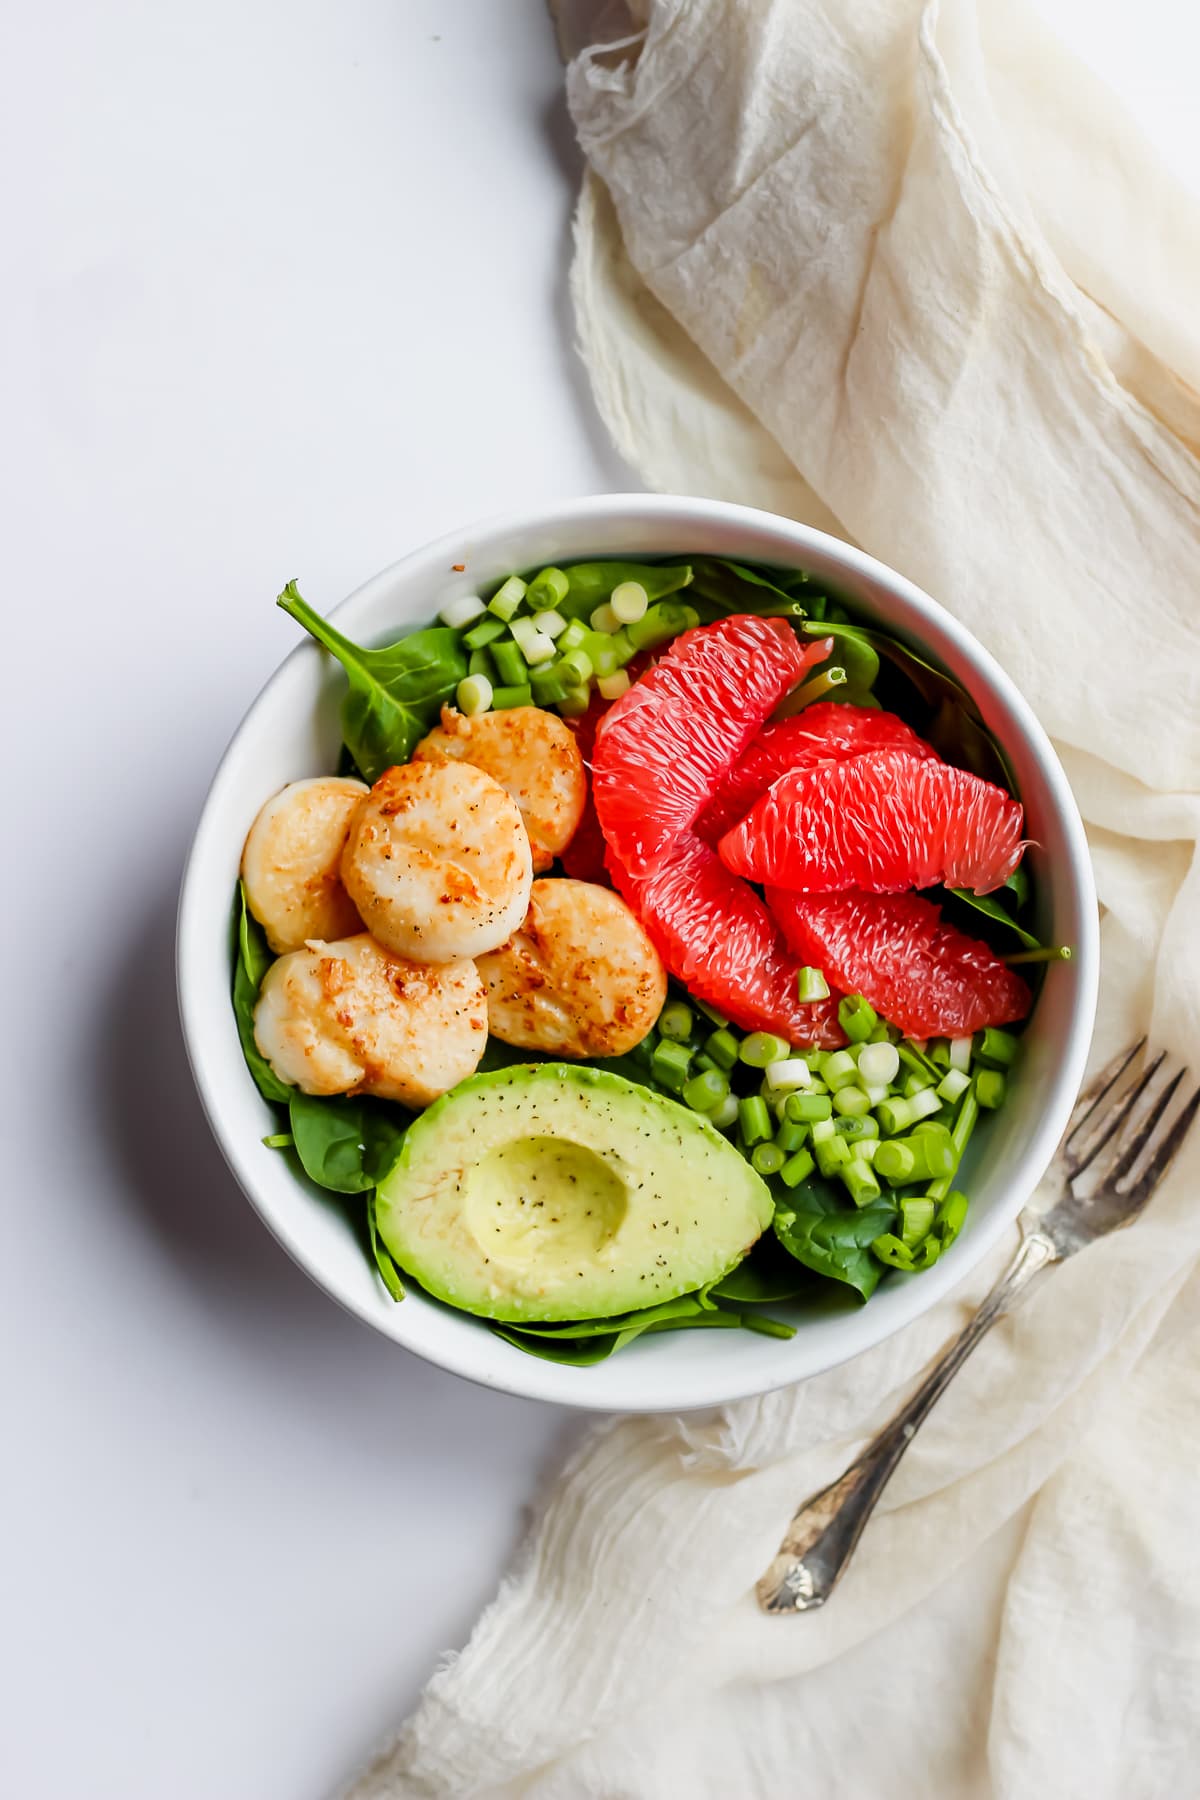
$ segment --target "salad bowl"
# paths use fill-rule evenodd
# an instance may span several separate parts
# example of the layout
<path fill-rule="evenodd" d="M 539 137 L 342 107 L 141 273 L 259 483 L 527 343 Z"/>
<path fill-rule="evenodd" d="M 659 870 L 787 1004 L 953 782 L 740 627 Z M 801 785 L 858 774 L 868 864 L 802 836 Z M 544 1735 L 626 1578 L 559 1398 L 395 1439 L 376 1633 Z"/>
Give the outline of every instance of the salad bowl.
<path fill-rule="evenodd" d="M 275 1118 L 247 1073 L 230 1002 L 230 910 L 243 844 L 264 796 L 338 762 L 342 679 L 335 665 L 313 642 L 301 641 L 255 699 L 215 773 L 186 866 L 178 920 L 176 979 L 188 1056 L 209 1124 L 240 1187 L 282 1246 L 330 1297 L 394 1342 L 448 1370 L 502 1391 L 599 1410 L 665 1411 L 709 1406 L 771 1390 L 830 1368 L 900 1330 L 954 1288 L 1014 1221 L 1047 1167 L 1067 1123 L 1084 1070 L 1095 1008 L 1098 960 L 1096 903 L 1086 840 L 1069 786 L 1048 739 L 1016 687 L 980 644 L 935 601 L 877 560 L 814 529 L 749 508 L 693 498 L 615 494 L 570 501 L 464 528 L 414 552 L 369 580 L 335 610 L 337 627 L 362 643 L 383 642 L 431 621 L 447 603 L 492 585 L 512 570 L 589 558 L 710 556 L 805 569 L 847 600 L 859 617 L 894 634 L 966 687 L 1009 766 L 1025 810 L 1040 938 L 1072 947 L 1072 956 L 1046 970 L 1007 1101 L 972 1138 L 963 1171 L 972 1201 L 964 1230 L 935 1265 L 916 1276 L 889 1276 L 868 1303 L 788 1314 L 797 1331 L 789 1341 L 737 1330 L 645 1336 L 612 1359 L 581 1368 L 532 1359 L 474 1319 L 411 1291 L 396 1305 L 378 1278 L 348 1212 L 306 1181 L 289 1158 L 263 1150 Z"/>

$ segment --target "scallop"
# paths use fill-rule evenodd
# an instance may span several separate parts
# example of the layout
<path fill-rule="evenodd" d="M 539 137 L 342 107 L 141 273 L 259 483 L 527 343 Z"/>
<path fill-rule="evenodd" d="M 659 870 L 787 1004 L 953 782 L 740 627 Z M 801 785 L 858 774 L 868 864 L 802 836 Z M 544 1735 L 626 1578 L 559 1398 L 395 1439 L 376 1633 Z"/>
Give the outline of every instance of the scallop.
<path fill-rule="evenodd" d="M 587 796 L 587 777 L 575 735 L 557 714 L 535 707 L 520 707 L 468 717 L 445 706 L 440 726 L 419 742 L 413 759 L 437 764 L 460 760 L 484 771 L 500 783 L 519 806 L 530 840 L 534 873 L 546 870 L 571 840 L 581 820 Z"/>
<path fill-rule="evenodd" d="M 643 1040 L 662 1008 L 668 987 L 663 962 L 639 921 L 616 893 L 594 884 L 568 879 L 544 879 L 533 882 L 529 911 L 521 927 L 499 950 L 479 958 L 479 970 L 487 989 L 490 1032 L 511 1045 L 574 1058 L 619 1056 Z"/>
<path fill-rule="evenodd" d="M 487 996 L 475 963 L 468 959 L 432 965 L 399 957 L 383 949 L 369 934 L 361 933 L 335 942 L 314 941 L 275 960 L 264 977 L 254 1016 L 255 1043 L 281 1081 L 314 1095 L 368 1094 L 422 1108 L 474 1072 L 487 1040 Z"/>
<path fill-rule="evenodd" d="M 262 926 L 271 949 L 280 954 L 300 947 L 310 938 L 334 939 L 358 931 L 361 921 L 339 875 L 340 861 L 352 817 L 368 791 L 361 781 L 329 776 L 294 782 L 268 800 L 259 812 L 245 841 L 241 869 L 249 910 Z"/>
<path fill-rule="evenodd" d="M 380 777 L 354 816 L 341 861 L 342 880 L 367 929 L 389 950 L 422 962 L 446 962 L 487 952 L 505 942 L 526 915 L 532 879 L 531 849 L 519 808 L 499 782 L 473 765 L 451 761 L 444 763 L 417 762 L 391 768 Z"/>

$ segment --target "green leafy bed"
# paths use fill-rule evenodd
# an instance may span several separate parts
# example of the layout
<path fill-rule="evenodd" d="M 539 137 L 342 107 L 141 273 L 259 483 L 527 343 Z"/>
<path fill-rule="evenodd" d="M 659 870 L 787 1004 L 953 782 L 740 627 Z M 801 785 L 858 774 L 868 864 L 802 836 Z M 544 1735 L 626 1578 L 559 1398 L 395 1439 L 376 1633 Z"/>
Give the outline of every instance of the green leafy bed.
<path fill-rule="evenodd" d="M 899 1233 L 902 1218 L 893 1195 L 856 1207 L 842 1183 L 814 1171 L 790 1189 L 772 1180 L 777 1196 L 774 1225 L 743 1262 L 710 1288 L 617 1318 L 533 1327 L 490 1324 L 497 1334 L 527 1353 L 569 1364 L 593 1365 L 642 1336 L 682 1329 L 745 1329 L 786 1338 L 794 1329 L 761 1310 L 788 1302 L 808 1313 L 867 1301 L 891 1266 L 905 1270 L 928 1266 L 961 1228 L 967 1201 L 945 1181 L 935 1223 L 916 1258 Z M 658 638 L 697 622 L 745 612 L 789 618 L 801 635 L 833 639 L 833 653 L 780 712 L 818 696 L 894 710 L 950 761 L 1013 790 L 1011 771 L 969 692 L 896 636 L 853 620 L 836 596 L 805 574 L 699 557 L 688 563 L 591 562 L 565 566 L 569 589 L 556 608 L 568 620 L 586 620 L 622 581 L 640 582 L 661 619 Z M 233 920 L 233 1006 L 247 1067 L 279 1122 L 263 1143 L 295 1159 L 309 1180 L 350 1207 L 389 1295 L 400 1300 L 406 1280 L 376 1233 L 374 1190 L 396 1162 L 411 1115 L 394 1103 L 365 1098 L 308 1096 L 281 1083 L 255 1047 L 252 1011 L 272 955 L 238 885 Z M 373 781 L 388 767 L 406 760 L 472 666 L 464 630 L 434 625 L 376 650 L 355 645 L 307 605 L 292 582 L 278 603 L 343 664 L 349 683 L 342 710 L 343 770 Z M 962 890 L 930 892 L 952 920 L 986 940 L 1010 962 L 1044 963 L 1069 952 L 1040 944 L 1029 923 L 1033 896 L 1023 868 L 996 894 L 981 896 Z M 636 1053 L 599 1065 L 665 1093 L 649 1055 Z M 481 1068 L 540 1059 L 490 1039 Z M 978 1110 L 969 1094 L 959 1107 L 955 1128 L 960 1153 Z"/>

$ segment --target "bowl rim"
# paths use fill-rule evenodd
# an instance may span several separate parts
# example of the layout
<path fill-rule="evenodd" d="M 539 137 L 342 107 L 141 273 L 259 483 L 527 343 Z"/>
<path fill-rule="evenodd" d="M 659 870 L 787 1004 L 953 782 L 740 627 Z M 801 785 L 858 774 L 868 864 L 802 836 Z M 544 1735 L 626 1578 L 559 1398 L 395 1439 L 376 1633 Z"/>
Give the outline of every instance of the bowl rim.
<path fill-rule="evenodd" d="M 477 552 L 495 538 L 527 537 L 621 519 L 633 532 L 646 525 L 769 532 L 801 566 L 810 551 L 899 598 L 920 623 L 932 623 L 991 687 L 1023 733 L 1058 816 L 1068 853 L 1064 875 L 1079 919 L 1069 1037 L 1045 1106 L 1019 1157 L 1019 1179 L 947 1256 L 912 1281 L 893 1285 L 893 1302 L 873 1324 L 869 1305 L 845 1315 L 845 1347 L 789 1368 L 785 1358 L 802 1340 L 779 1341 L 780 1367 L 766 1379 L 716 1381 L 699 1397 L 665 1372 L 618 1398 L 593 1381 L 577 1385 L 581 1371 L 528 1356 L 515 1366 L 488 1367 L 489 1355 L 502 1343 L 483 1328 L 469 1341 L 480 1354 L 457 1354 L 423 1345 L 418 1334 L 385 1331 L 378 1318 L 334 1287 L 260 1191 L 248 1145 L 223 1120 L 215 1087 L 194 949 L 214 923 L 201 886 L 218 802 L 258 708 L 294 659 L 312 653 L 308 641 L 300 641 L 259 688 L 222 753 L 205 796 L 183 870 L 176 924 L 176 990 L 187 1058 L 207 1123 L 237 1184 L 276 1240 L 319 1287 L 354 1317 L 423 1359 L 487 1388 L 591 1411 L 666 1412 L 712 1407 L 770 1392 L 838 1366 L 901 1331 L 960 1285 L 1008 1229 L 1042 1178 L 1066 1127 L 1086 1066 L 1098 995 L 1098 914 L 1089 848 L 1074 796 L 1049 738 L 1016 684 L 973 634 L 923 589 L 856 546 L 785 516 L 731 502 L 679 495 L 616 493 L 579 497 L 500 513 L 449 531 L 417 547 L 366 580 L 329 611 L 332 619 L 360 609 L 418 563 L 446 569 L 468 543 Z M 585 1372 L 594 1378 L 615 1367 L 606 1362 Z M 618 1374 L 616 1389 L 630 1385 Z"/>

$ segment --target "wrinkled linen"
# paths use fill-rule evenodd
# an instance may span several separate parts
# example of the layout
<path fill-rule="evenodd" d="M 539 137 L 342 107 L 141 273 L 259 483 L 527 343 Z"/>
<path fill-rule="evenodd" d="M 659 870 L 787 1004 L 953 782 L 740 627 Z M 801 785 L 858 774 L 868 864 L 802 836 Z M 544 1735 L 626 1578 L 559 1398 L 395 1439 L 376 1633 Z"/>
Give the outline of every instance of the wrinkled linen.
<path fill-rule="evenodd" d="M 847 536 L 925 586 L 977 633 L 1016 678 L 1056 740 L 1087 824 L 1105 919 L 1096 1063 L 1144 1029 L 1200 1061 L 1200 646 L 1198 640 L 1200 469 L 1200 208 L 1161 171 L 1110 96 L 1013 0 L 644 0 L 564 9 L 570 105 L 591 169 L 579 207 L 574 284 L 580 340 L 599 408 L 621 452 L 652 487 L 757 503 Z M 929 1316 L 851 1363 L 792 1389 L 701 1417 L 617 1420 L 597 1428 L 552 1486 L 532 1536 L 464 1652 L 436 1673 L 416 1712 L 352 1791 L 356 1798 L 489 1795 L 575 1800 L 976 1797 L 1139 1800 L 1195 1792 L 1200 1720 L 1200 1561 L 1195 1469 L 1200 1440 L 1200 1140 L 1192 1139 L 1144 1220 L 1049 1275 L 960 1374 L 909 1450 L 832 1606 L 800 1619 L 765 1619 L 752 1591 L 795 1504 L 845 1466 L 986 1292 L 1011 1243 Z"/>

